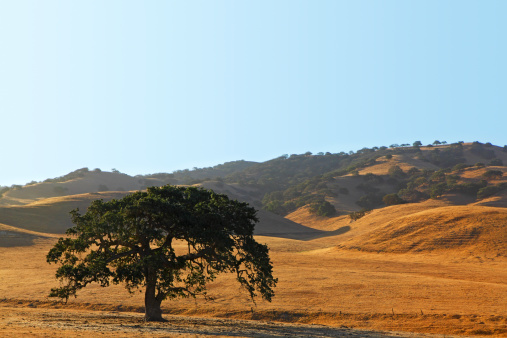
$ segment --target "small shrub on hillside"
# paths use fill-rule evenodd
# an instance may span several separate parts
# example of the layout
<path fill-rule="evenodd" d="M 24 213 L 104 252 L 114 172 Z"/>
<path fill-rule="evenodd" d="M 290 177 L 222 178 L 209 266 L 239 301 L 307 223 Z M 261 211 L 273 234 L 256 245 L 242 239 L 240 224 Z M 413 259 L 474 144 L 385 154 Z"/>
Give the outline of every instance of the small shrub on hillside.
<path fill-rule="evenodd" d="M 393 178 L 404 178 L 406 175 L 400 167 L 396 165 L 389 168 L 388 173 L 389 176 Z"/>
<path fill-rule="evenodd" d="M 445 181 L 446 177 L 445 173 L 443 170 L 439 170 L 437 171 L 431 175 L 430 180 L 434 182 L 441 182 Z"/>
<path fill-rule="evenodd" d="M 391 193 L 393 194 L 389 194 L 385 195 L 382 199 L 383 203 L 387 205 L 388 206 L 400 204 L 402 204 L 406 202 L 395 193 Z"/>
<path fill-rule="evenodd" d="M 339 188 L 338 192 L 341 194 L 347 195 L 349 194 L 349 190 L 345 187 L 340 187 L 342 188 Z"/>
<path fill-rule="evenodd" d="M 335 215 L 336 214 L 336 210 L 334 206 L 330 203 L 327 201 L 318 201 L 320 202 L 315 202 L 310 204 L 310 208 L 309 209 L 310 213 L 315 214 L 320 216 L 331 217 Z"/>
<path fill-rule="evenodd" d="M 437 198 L 441 196 L 449 190 L 449 189 L 448 185 L 444 182 L 442 182 L 431 186 L 430 189 L 430 197 L 433 198 Z"/>
<path fill-rule="evenodd" d="M 427 199 L 431 196 L 421 191 L 414 189 L 401 189 L 398 193 L 399 197 L 401 198 L 407 202 L 412 203 L 414 203 L 422 201 Z"/>
<path fill-rule="evenodd" d="M 362 209 L 359 211 L 350 213 L 349 216 L 351 220 L 355 221 L 363 217 L 370 212 L 372 211 L 367 209 L 366 209 Z"/>
<path fill-rule="evenodd" d="M 452 169 L 454 171 L 461 172 L 465 169 L 471 166 L 464 163 L 458 163 L 460 164 L 456 164 Z"/>
<path fill-rule="evenodd" d="M 487 179 L 499 179 L 503 176 L 503 172 L 499 170 L 487 170 L 482 176 Z"/>
<path fill-rule="evenodd" d="M 421 172 L 420 171 L 418 168 L 414 167 L 411 168 L 407 171 L 408 175 L 413 176 L 417 175 Z"/>

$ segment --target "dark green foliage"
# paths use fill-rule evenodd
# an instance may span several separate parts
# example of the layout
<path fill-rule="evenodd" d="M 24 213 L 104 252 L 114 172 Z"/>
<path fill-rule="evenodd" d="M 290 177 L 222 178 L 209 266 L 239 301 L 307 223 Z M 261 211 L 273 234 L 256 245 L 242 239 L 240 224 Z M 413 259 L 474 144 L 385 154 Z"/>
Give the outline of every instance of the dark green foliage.
<path fill-rule="evenodd" d="M 356 154 L 350 155 L 343 153 L 323 156 L 303 155 L 293 155 L 288 158 L 270 160 L 262 165 L 250 167 L 242 173 L 229 176 L 226 180 L 230 182 L 245 183 L 258 189 L 264 193 L 262 200 L 264 209 L 284 215 L 303 205 L 322 200 L 326 197 L 336 197 L 336 186 L 330 186 L 335 181 L 334 177 L 340 176 L 355 172 L 360 168 L 373 164 L 379 156 L 374 149 L 363 149 Z M 280 196 L 271 195 L 277 190 L 284 194 Z M 347 194 L 348 190 L 339 191 L 339 193 Z"/>
<path fill-rule="evenodd" d="M 363 176 L 362 177 L 364 181 L 369 183 L 372 184 L 382 184 L 384 181 L 385 180 L 381 177 L 383 176 L 376 175 L 372 173 L 368 173 Z"/>
<path fill-rule="evenodd" d="M 432 150 L 427 156 L 426 160 L 433 164 L 434 164 L 443 168 L 453 167 L 455 165 L 459 163 L 464 163 L 465 159 L 463 156 L 463 149 L 462 144 L 453 144 L 445 148 Z"/>
<path fill-rule="evenodd" d="M 402 178 L 406 177 L 406 175 L 400 167 L 396 165 L 389 168 L 388 173 L 390 177 L 395 178 Z"/>
<path fill-rule="evenodd" d="M 477 198 L 481 199 L 495 194 L 506 189 L 507 188 L 507 184 L 505 183 L 501 183 L 496 185 L 491 186 L 487 186 L 480 189 L 477 194 Z"/>
<path fill-rule="evenodd" d="M 470 165 L 463 163 L 458 163 L 460 164 L 456 164 L 452 169 L 454 171 L 462 172 L 465 169 L 469 167 L 470 167 Z"/>
<path fill-rule="evenodd" d="M 435 172 L 430 176 L 430 180 L 434 182 L 444 182 L 446 178 L 445 171 L 443 170 L 439 170 Z"/>
<path fill-rule="evenodd" d="M 474 166 L 477 168 L 484 168 L 485 166 L 485 164 L 481 162 L 476 162 Z"/>
<path fill-rule="evenodd" d="M 388 154 L 384 156 L 386 157 L 385 158 L 389 160 L 392 159 L 393 155 L 392 154 Z"/>
<path fill-rule="evenodd" d="M 501 159 L 497 158 L 494 159 L 489 162 L 488 161 L 488 166 L 503 166 L 503 161 Z"/>
<path fill-rule="evenodd" d="M 408 175 L 412 177 L 412 176 L 417 175 L 421 172 L 420 171 L 418 168 L 414 167 L 413 167 L 411 168 L 407 171 L 407 173 Z"/>
<path fill-rule="evenodd" d="M 193 180 L 210 180 L 220 178 L 224 178 L 228 175 L 231 175 L 242 171 L 258 163 L 247 161 L 241 160 L 237 161 L 226 162 L 212 167 L 202 168 L 195 168 L 192 170 L 187 169 L 183 170 L 177 170 L 170 174 L 162 173 L 153 174 L 145 176 L 147 178 L 152 178 L 161 180 L 173 184 L 181 182 L 189 182 Z M 286 159 L 283 156 L 279 158 Z"/>
<path fill-rule="evenodd" d="M 362 209 L 359 211 L 350 213 L 349 216 L 353 221 L 355 221 L 363 217 L 370 212 L 372 211 L 367 209 L 366 209 Z"/>
<path fill-rule="evenodd" d="M 483 188 L 487 185 L 486 181 L 483 180 L 479 182 L 473 182 L 458 184 L 453 186 L 451 191 L 466 194 L 466 195 L 477 196 L 479 190 Z"/>
<path fill-rule="evenodd" d="M 398 196 L 398 194 L 394 193 L 392 194 L 388 194 L 383 197 L 382 200 L 383 203 L 388 206 L 393 205 L 402 204 L 407 202 Z"/>
<path fill-rule="evenodd" d="M 94 201 L 84 215 L 75 210 L 71 212 L 74 227 L 67 230 L 68 238 L 60 238 L 47 255 L 47 262 L 60 264 L 55 275 L 62 281 L 62 286 L 52 289 L 50 296 L 67 299 L 92 282 L 103 286 L 122 283 L 132 292 L 141 287 L 145 288 L 146 320 L 162 320 L 160 306 L 162 300 L 183 297 L 206 296 L 206 285 L 220 273 L 236 272 L 237 280 L 248 292 L 252 300 L 259 292 L 267 301 L 271 300 L 277 280 L 272 277 L 272 265 L 269 258 L 267 246 L 257 243 L 253 237 L 254 226 L 257 221 L 256 211 L 245 203 L 229 200 L 227 196 L 203 189 L 166 186 L 148 188 L 146 192 L 136 192 L 120 199 L 107 202 L 100 200 Z M 176 240 L 188 243 L 184 252 L 176 252 L 173 246 Z"/>
<path fill-rule="evenodd" d="M 98 187 L 98 190 L 99 192 L 108 191 L 109 189 L 106 185 L 102 184 L 101 183 Z"/>
<path fill-rule="evenodd" d="M 431 198 L 437 198 L 439 197 L 448 191 L 449 189 L 448 185 L 444 182 L 442 182 L 431 186 L 430 189 L 429 193 Z"/>
<path fill-rule="evenodd" d="M 422 142 L 420 141 L 415 141 L 413 144 L 414 147 L 418 147 L 422 146 Z"/>
<path fill-rule="evenodd" d="M 320 202 L 315 202 L 311 203 L 309 209 L 310 213 L 315 214 L 320 216 L 331 217 L 335 215 L 336 215 L 336 210 L 334 206 L 330 203 L 327 201 L 318 201 Z"/>
<path fill-rule="evenodd" d="M 399 197 L 401 198 L 407 202 L 412 203 L 419 202 L 427 199 L 430 197 L 427 193 L 414 189 L 410 189 L 404 188 L 406 189 L 401 189 L 398 193 Z"/>
<path fill-rule="evenodd" d="M 499 179 L 503 176 L 503 172 L 499 170 L 487 170 L 482 176 L 487 179 Z"/>

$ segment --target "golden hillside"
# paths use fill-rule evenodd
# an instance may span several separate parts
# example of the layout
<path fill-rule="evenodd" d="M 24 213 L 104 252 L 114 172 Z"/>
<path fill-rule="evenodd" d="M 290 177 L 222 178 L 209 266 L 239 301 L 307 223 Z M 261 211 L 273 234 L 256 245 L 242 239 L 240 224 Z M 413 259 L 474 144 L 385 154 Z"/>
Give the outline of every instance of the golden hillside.
<path fill-rule="evenodd" d="M 402 211 L 395 212 L 392 219 L 388 220 L 376 216 L 376 223 L 370 227 L 369 231 L 361 236 L 354 238 L 342 243 L 340 247 L 375 252 L 405 253 L 410 252 L 450 252 L 462 255 L 485 255 L 491 257 L 507 256 L 507 209 L 481 206 L 444 206 L 407 214 Z M 385 209 L 398 209 L 396 205 Z"/>

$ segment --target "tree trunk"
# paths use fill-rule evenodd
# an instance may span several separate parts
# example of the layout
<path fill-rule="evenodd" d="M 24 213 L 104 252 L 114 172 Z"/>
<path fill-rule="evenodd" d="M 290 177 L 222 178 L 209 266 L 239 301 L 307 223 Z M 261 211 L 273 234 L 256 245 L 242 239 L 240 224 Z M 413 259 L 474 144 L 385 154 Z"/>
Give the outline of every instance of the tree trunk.
<path fill-rule="evenodd" d="M 145 321 L 167 321 L 162 318 L 162 313 L 160 305 L 161 305 L 161 301 L 156 298 L 156 286 L 155 282 L 149 282 L 146 287 L 145 298 Z"/>

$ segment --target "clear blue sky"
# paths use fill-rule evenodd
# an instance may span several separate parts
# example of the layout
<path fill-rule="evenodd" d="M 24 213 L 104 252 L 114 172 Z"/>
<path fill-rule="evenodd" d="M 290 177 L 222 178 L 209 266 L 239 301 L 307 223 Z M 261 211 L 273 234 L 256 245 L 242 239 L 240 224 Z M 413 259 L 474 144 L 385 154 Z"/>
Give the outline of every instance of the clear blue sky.
<path fill-rule="evenodd" d="M 263 1 L 136 1 L 0 0 L 0 101 L 2 153 L 0 171 L 0 185 L 23 184 L 29 181 L 59 176 L 81 167 L 119 170 L 133 175 L 209 166 L 233 160 L 265 161 L 283 154 L 326 151 L 337 152 L 420 140 L 425 144 L 435 140 L 491 142 L 496 145 L 506 145 L 507 105 L 507 1 L 430 1 L 291 0 Z"/>

